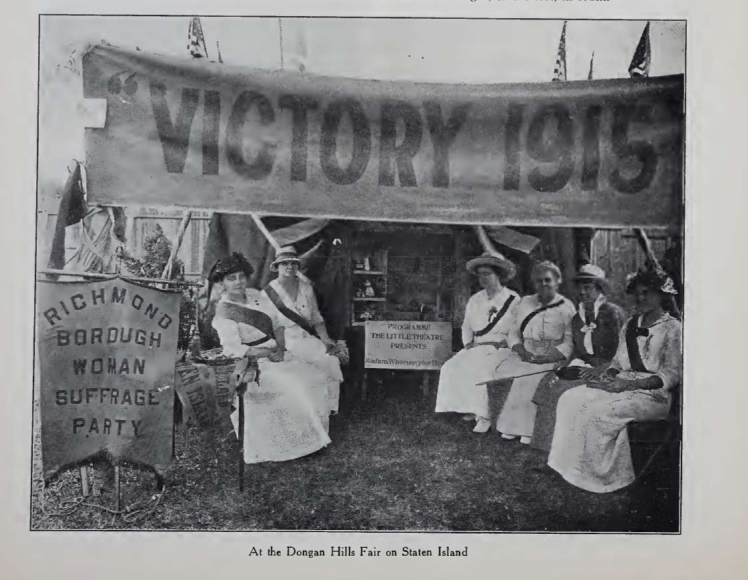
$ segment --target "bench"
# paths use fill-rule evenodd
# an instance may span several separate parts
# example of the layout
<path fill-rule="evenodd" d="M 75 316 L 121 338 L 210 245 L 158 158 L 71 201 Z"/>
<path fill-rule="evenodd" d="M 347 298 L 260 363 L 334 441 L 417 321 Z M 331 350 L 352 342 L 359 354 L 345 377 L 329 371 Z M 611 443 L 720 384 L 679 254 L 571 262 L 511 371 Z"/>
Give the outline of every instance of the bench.
<path fill-rule="evenodd" d="M 629 423 L 628 428 L 629 441 L 631 446 L 632 460 L 634 464 L 637 480 L 642 480 L 651 470 L 655 464 L 655 460 L 664 455 L 670 459 L 669 455 L 679 450 L 682 437 L 680 392 L 677 388 L 674 393 L 670 411 L 665 419 L 657 421 L 642 421 Z"/>

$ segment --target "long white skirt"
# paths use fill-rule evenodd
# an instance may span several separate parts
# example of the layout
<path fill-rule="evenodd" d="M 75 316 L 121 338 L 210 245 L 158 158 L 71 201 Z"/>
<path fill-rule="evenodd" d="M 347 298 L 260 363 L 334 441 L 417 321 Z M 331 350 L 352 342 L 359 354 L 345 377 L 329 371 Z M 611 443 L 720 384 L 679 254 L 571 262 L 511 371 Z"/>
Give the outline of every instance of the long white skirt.
<path fill-rule="evenodd" d="M 330 443 L 325 422 L 328 414 L 326 402 L 317 396 L 310 380 L 309 365 L 287 354 L 287 359 L 276 364 L 266 359 L 259 359 L 259 383 L 250 383 L 244 397 L 244 461 L 249 464 L 270 461 L 285 461 L 295 459 L 317 451 Z M 230 416 L 238 433 L 238 409 Z M 233 404 L 238 408 L 238 397 Z"/>
<path fill-rule="evenodd" d="M 514 379 L 509 393 L 500 413 L 496 426 L 497 431 L 510 435 L 531 437 L 533 433 L 537 408 L 532 399 L 541 381 L 545 375 L 541 373 L 530 376 Z M 552 371 L 556 363 L 540 364 L 527 363 L 521 360 L 518 355 L 513 353 L 511 358 L 506 361 L 499 369 L 498 377 L 508 377 L 538 372 L 543 370 Z"/>
<path fill-rule="evenodd" d="M 324 401 L 327 407 L 327 415 L 337 413 L 339 407 L 340 385 L 343 379 L 340 362 L 337 357 L 327 354 L 327 348 L 321 340 L 308 334 L 297 327 L 289 329 L 286 333 L 286 347 L 295 357 L 308 365 L 308 372 L 312 374 L 308 379 L 314 386 L 316 395 Z"/>
<path fill-rule="evenodd" d="M 496 373 L 496 368 L 504 361 L 511 351 L 505 348 L 497 349 L 491 345 L 479 345 L 469 349 L 461 350 L 444 364 L 440 372 L 435 412 L 454 412 L 474 414 L 479 417 L 489 418 L 489 404 L 487 387 L 478 383 L 495 379 Z"/>
<path fill-rule="evenodd" d="M 626 426 L 629 422 L 636 421 L 658 420 L 666 417 L 671 403 L 671 396 L 662 390 L 652 391 L 641 390 L 622 393 L 610 393 L 597 389 L 581 386 L 565 392 L 558 401 L 556 424 L 548 464 L 568 482 L 587 491 L 602 493 L 614 491 L 633 483 L 635 478 Z"/>

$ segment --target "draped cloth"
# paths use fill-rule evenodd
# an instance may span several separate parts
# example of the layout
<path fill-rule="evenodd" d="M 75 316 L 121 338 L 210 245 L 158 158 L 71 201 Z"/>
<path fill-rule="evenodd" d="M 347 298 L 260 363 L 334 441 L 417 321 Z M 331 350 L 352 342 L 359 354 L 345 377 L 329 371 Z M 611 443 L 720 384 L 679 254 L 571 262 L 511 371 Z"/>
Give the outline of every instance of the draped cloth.
<path fill-rule="evenodd" d="M 497 349 L 495 345 L 505 341 L 516 322 L 516 310 L 519 303 L 519 297 L 514 291 L 504 288 L 490 300 L 484 289 L 471 297 L 467 304 L 462 330 L 462 340 L 465 345 L 474 342 L 473 348 L 463 348 L 444 364 L 440 372 L 435 412 L 457 412 L 473 414 L 479 417 L 489 418 L 489 403 L 487 387 L 478 383 L 493 379 L 496 368 L 511 353 L 507 347 Z M 492 322 L 493 325 L 488 332 L 481 334 Z M 503 313 L 500 319 L 497 323 L 495 319 Z M 504 307 L 511 298 L 508 307 Z"/>
<path fill-rule="evenodd" d="M 316 375 L 319 379 L 320 396 L 326 403 L 330 413 L 337 413 L 339 407 L 340 387 L 343 377 L 339 360 L 334 356 L 328 354 L 326 345 L 318 338 L 312 335 L 294 320 L 284 315 L 275 305 L 271 303 L 275 316 L 285 328 L 286 347 L 298 358 L 314 368 Z M 272 281 L 268 286 L 273 289 L 286 307 L 303 319 L 312 327 L 324 322 L 320 313 L 312 284 L 306 279 L 300 277 L 298 293 L 295 300 L 286 292 L 277 279 Z"/>
<path fill-rule="evenodd" d="M 656 390 L 638 390 L 614 393 L 584 386 L 572 389 L 563 394 L 558 401 L 556 422 L 548 464 L 570 483 L 585 490 L 600 493 L 615 491 L 632 483 L 635 479 L 626 425 L 633 421 L 663 420 L 669 412 L 673 390 L 679 385 L 682 375 L 681 323 L 668 314 L 663 314 L 646 332 L 636 337 L 636 344 L 646 371 L 633 371 L 625 340 L 626 326 L 621 330 L 618 349 L 610 367 L 619 371 L 618 378 L 632 380 L 658 376 L 664 385 Z"/>
<path fill-rule="evenodd" d="M 282 362 L 272 362 L 266 358 L 259 358 L 259 383 L 250 383 L 244 396 L 245 417 L 244 426 L 244 459 L 246 463 L 256 463 L 269 461 L 284 461 L 298 458 L 319 450 L 331 442 L 327 432 L 329 412 L 325 400 L 318 396 L 321 380 L 313 365 L 297 357 L 289 349 Z M 218 308 L 212 324 L 218 333 L 225 355 L 233 357 L 242 357 L 247 353 L 247 345 L 266 336 L 265 332 L 246 323 L 250 318 L 244 317 L 242 322 L 224 317 L 234 309 Z M 230 303 L 236 307 L 243 307 L 262 312 L 272 320 L 273 327 L 277 329 L 282 323 L 266 297 L 257 290 L 248 289 L 246 304 Z M 262 344 L 262 348 L 271 348 L 277 345 L 274 339 Z M 238 412 L 233 412 L 232 421 L 238 432 Z M 233 402 L 238 408 L 238 398 Z"/>

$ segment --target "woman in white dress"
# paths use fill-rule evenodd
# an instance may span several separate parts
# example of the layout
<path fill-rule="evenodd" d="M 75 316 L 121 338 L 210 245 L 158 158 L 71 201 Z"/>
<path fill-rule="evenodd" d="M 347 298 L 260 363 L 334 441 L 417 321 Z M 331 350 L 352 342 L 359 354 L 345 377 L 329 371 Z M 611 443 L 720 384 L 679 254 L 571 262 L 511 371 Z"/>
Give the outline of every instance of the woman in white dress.
<path fill-rule="evenodd" d="M 665 419 L 670 410 L 673 390 L 680 384 L 682 371 L 681 323 L 662 309 L 666 295 L 676 293 L 671 279 L 665 273 L 648 271 L 639 273 L 630 280 L 627 290 L 634 295 L 638 313 L 629 319 L 621 331 L 618 350 L 611 364 L 592 373 L 587 384 L 564 393 L 558 401 L 556 422 L 548 465 L 570 483 L 585 490 L 600 493 L 615 491 L 632 483 L 635 479 L 626 427 L 629 422 Z"/>
<path fill-rule="evenodd" d="M 469 272 L 476 275 L 483 289 L 471 297 L 467 303 L 462 330 L 463 349 L 445 363 L 441 369 L 436 404 L 436 412 L 457 412 L 466 414 L 465 418 L 477 420 L 473 432 L 484 433 L 490 428 L 489 405 L 487 386 L 477 384 L 493 379 L 496 367 L 502 362 L 509 352 L 507 338 L 515 320 L 515 312 L 519 302 L 517 293 L 505 287 L 506 282 L 515 275 L 515 265 L 501 255 L 485 253 L 480 257 L 469 261 L 466 266 Z"/>
<path fill-rule="evenodd" d="M 545 370 L 550 371 L 571 354 L 573 346 L 572 329 L 572 320 L 576 312 L 574 304 L 568 299 L 557 292 L 561 279 L 561 272 L 556 265 L 548 261 L 542 261 L 533 268 L 532 276 L 536 294 L 523 297 L 517 309 L 516 322 L 507 339 L 513 353 L 496 372 L 496 379 L 530 374 Z M 531 444 L 537 406 L 531 401 L 538 386 L 545 375 L 540 373 L 513 379 L 510 391 L 497 421 L 496 428 L 504 439 L 516 439 L 519 435 L 521 444 Z"/>
<path fill-rule="evenodd" d="M 224 294 L 217 306 L 212 324 L 219 336 L 225 356 L 236 358 L 250 357 L 257 360 L 259 374 L 256 382 L 251 383 L 243 395 L 245 411 L 244 432 L 244 461 L 249 464 L 269 461 L 284 461 L 298 458 L 319 450 L 331 442 L 324 423 L 328 410 L 320 404 L 315 392 L 315 381 L 320 381 L 319 375 L 312 366 L 296 357 L 286 349 L 283 325 L 272 305 L 264 294 L 247 286 L 247 280 L 253 269 L 242 254 L 234 253 L 231 257 L 219 260 L 211 271 L 210 282 L 223 284 Z M 231 417 L 236 429 L 238 423 L 237 412 Z"/>
<path fill-rule="evenodd" d="M 270 268 L 278 273 L 278 277 L 265 288 L 264 293 L 272 304 L 285 330 L 286 348 L 298 358 L 313 366 L 321 378 L 319 396 L 327 402 L 329 413 L 325 421 L 329 421 L 329 414 L 338 413 L 340 387 L 343 377 L 341 370 L 341 358 L 347 361 L 347 353 L 344 348 L 329 337 L 324 320 L 321 315 L 311 282 L 304 276 L 299 274 L 300 261 L 294 248 L 289 246 L 279 250 Z"/>

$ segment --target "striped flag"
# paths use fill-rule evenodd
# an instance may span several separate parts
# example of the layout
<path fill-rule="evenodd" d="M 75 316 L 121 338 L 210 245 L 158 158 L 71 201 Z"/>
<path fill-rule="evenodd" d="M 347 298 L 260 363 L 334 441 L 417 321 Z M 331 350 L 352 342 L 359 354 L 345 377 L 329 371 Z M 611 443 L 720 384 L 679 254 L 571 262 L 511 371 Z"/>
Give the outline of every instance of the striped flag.
<path fill-rule="evenodd" d="M 191 21 L 188 30 L 188 43 L 187 48 L 190 54 L 194 58 L 208 58 L 207 49 L 203 32 L 199 17 L 194 17 Z"/>
<path fill-rule="evenodd" d="M 554 71 L 553 81 L 567 81 L 566 49 L 566 30 L 567 22 L 564 21 L 560 40 L 558 50 Z"/>
<path fill-rule="evenodd" d="M 650 23 L 648 22 L 643 32 L 628 69 L 629 74 L 631 78 L 648 77 L 650 71 L 651 51 L 649 33 Z"/>
<path fill-rule="evenodd" d="M 593 75 L 594 55 L 594 51 L 593 51 L 590 62 L 589 70 L 587 80 L 593 80 Z"/>

